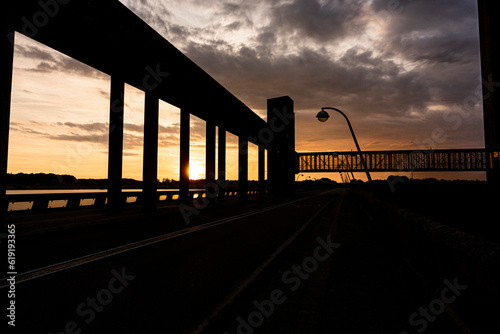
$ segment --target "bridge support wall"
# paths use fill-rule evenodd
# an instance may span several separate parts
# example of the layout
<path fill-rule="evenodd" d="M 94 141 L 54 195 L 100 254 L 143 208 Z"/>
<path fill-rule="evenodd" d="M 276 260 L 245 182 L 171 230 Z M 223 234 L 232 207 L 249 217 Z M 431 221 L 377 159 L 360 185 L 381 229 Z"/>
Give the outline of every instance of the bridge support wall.
<path fill-rule="evenodd" d="M 295 193 L 295 125 L 294 102 L 289 96 L 268 99 L 267 106 L 267 118 L 269 128 L 273 136 L 273 140 L 268 146 L 268 174 L 269 190 L 272 195 L 289 195 Z"/>
<path fill-rule="evenodd" d="M 500 55 L 498 48 L 500 42 L 500 38 L 498 32 L 500 28 L 500 24 L 496 16 L 500 8 L 499 2 L 494 0 L 478 0 L 479 27 L 480 33 L 481 62 L 483 95 L 483 111 L 485 142 L 485 149 L 500 149 L 500 99 L 496 91 L 500 89 L 497 85 L 500 80 L 500 66 L 498 63 Z M 500 186 L 500 169 L 487 171 L 487 180 L 498 189 Z"/>

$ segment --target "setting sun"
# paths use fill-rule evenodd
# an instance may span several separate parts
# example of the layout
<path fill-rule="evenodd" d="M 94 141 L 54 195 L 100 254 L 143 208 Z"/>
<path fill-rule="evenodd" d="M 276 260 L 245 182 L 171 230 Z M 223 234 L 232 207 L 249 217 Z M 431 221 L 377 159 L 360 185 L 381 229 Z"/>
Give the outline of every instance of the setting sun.
<path fill-rule="evenodd" d="M 206 178 L 205 177 L 205 169 L 204 165 L 197 163 L 191 163 L 189 169 L 189 178 L 193 180 L 202 179 Z"/>

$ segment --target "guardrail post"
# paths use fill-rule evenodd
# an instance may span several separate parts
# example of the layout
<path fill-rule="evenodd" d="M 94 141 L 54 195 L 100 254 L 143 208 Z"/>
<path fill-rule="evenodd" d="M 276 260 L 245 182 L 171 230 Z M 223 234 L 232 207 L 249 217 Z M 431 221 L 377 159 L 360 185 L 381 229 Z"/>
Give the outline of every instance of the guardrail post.
<path fill-rule="evenodd" d="M 80 206 L 81 198 L 76 196 L 72 196 L 68 198 L 68 203 L 67 201 L 66 208 L 69 209 L 75 209 L 79 207 Z"/>
<path fill-rule="evenodd" d="M 94 207 L 101 207 L 105 206 L 107 197 L 106 196 L 105 194 L 101 195 L 96 196 L 94 204 Z"/>
<path fill-rule="evenodd" d="M 36 212 L 44 211 L 48 209 L 49 199 L 43 198 L 38 198 L 34 200 L 32 208 L 33 211 Z"/>

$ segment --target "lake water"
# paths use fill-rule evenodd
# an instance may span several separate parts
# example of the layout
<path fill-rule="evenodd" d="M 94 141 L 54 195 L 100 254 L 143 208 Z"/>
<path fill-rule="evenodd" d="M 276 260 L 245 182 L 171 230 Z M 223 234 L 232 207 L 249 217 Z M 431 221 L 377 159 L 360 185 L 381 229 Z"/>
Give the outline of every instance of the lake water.
<path fill-rule="evenodd" d="M 6 193 L 9 194 L 49 194 L 70 193 L 95 193 L 93 192 L 101 193 L 105 193 L 108 191 L 105 189 L 55 189 L 51 190 L 7 190 Z M 142 189 L 124 189 L 121 191 L 126 192 L 133 192 L 142 191 Z"/>
<path fill-rule="evenodd" d="M 44 194 L 79 193 L 105 193 L 108 191 L 105 189 L 55 189 L 47 190 L 41 189 L 43 190 L 7 190 L 6 193 L 7 195 L 26 194 Z M 34 202 L 11 202 L 8 207 L 8 211 L 15 211 L 28 210 L 32 208 Z M 55 200 L 49 202 L 49 208 L 65 207 L 67 203 L 67 200 Z M 80 203 L 81 206 L 85 206 L 94 205 L 95 199 L 82 199 Z M 142 189 L 122 189 L 122 192 L 126 193 L 129 192 L 142 192 Z M 178 192 L 178 189 L 158 189 L 158 191 Z M 130 197 L 126 199 L 128 203 L 135 202 L 137 199 L 137 197 Z M 160 200 L 164 197 L 166 200 L 166 196 L 160 196 Z"/>

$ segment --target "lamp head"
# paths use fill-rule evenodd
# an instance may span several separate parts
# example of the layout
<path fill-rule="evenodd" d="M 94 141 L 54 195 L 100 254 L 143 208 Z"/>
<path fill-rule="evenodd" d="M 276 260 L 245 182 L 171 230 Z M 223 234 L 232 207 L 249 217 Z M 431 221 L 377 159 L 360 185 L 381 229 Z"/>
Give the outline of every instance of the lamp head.
<path fill-rule="evenodd" d="M 329 116 L 329 115 L 325 110 L 321 110 L 316 116 L 316 117 L 320 122 L 324 122 L 328 120 Z"/>

